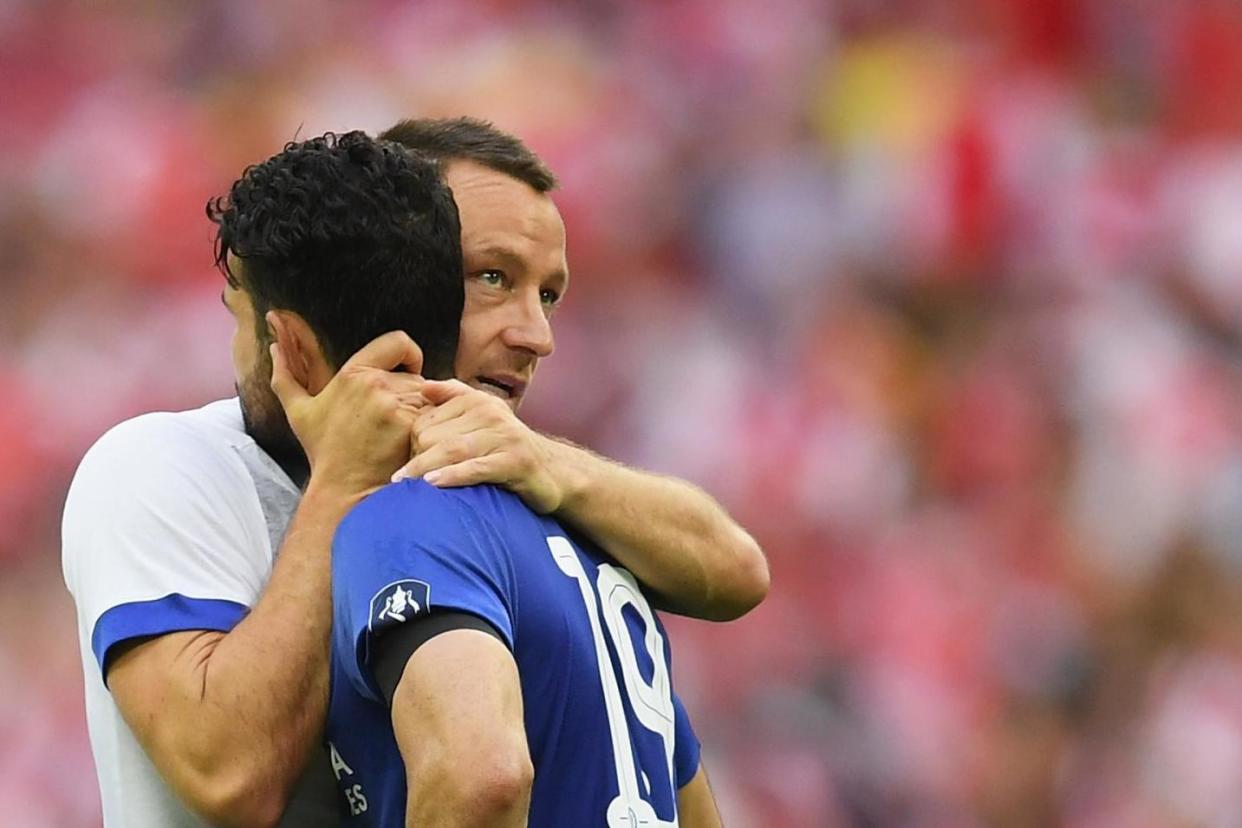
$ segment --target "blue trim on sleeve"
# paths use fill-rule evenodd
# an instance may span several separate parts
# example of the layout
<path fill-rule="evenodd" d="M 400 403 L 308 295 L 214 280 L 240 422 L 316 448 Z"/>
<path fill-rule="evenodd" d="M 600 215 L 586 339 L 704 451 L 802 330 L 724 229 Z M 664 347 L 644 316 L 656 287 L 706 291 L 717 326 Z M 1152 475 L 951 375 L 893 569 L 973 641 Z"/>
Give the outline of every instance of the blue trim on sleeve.
<path fill-rule="evenodd" d="M 175 592 L 158 599 L 120 604 L 112 607 L 103 613 L 96 622 L 91 639 L 92 648 L 106 683 L 107 679 L 107 659 L 112 646 L 130 639 L 189 630 L 210 630 L 228 632 L 250 611 L 245 605 L 230 600 L 190 598 Z"/>
<path fill-rule="evenodd" d="M 698 771 L 701 760 L 701 746 L 681 699 L 675 692 L 673 698 L 675 714 L 675 730 L 674 767 L 676 788 L 679 790 L 693 780 Z"/>

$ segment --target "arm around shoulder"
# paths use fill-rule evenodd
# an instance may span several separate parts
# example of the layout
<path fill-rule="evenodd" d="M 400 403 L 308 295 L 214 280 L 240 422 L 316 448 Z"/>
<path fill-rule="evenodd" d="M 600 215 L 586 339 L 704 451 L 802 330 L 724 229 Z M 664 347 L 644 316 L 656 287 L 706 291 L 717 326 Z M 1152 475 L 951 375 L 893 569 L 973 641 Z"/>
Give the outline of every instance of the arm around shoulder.
<path fill-rule="evenodd" d="M 604 458 L 570 442 L 544 437 L 549 453 L 549 467 L 561 493 L 555 513 L 580 528 L 658 595 L 660 606 L 674 612 L 708 620 L 725 621 L 741 617 L 762 602 L 770 587 L 769 568 L 761 547 L 714 498 L 698 487 L 679 479 L 638 470 Z"/>
<path fill-rule="evenodd" d="M 570 442 L 537 433 L 521 422 L 502 401 L 455 381 L 425 384 L 424 392 L 439 403 L 416 419 L 413 438 L 418 453 L 401 474 L 414 477 L 435 473 L 427 479 L 442 487 L 492 483 L 505 486 L 523 499 L 532 510 L 564 519 L 590 537 L 662 598 L 661 606 L 672 611 L 711 620 L 732 620 L 761 603 L 769 588 L 769 573 L 762 549 L 713 498 L 694 485 L 669 477 L 642 472 L 604 458 Z"/>

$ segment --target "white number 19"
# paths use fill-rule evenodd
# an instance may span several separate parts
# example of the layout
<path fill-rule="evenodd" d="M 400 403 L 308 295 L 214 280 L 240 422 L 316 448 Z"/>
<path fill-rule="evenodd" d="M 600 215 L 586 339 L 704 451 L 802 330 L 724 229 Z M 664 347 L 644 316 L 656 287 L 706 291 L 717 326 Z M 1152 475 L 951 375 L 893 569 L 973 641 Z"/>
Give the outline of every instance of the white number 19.
<path fill-rule="evenodd" d="M 665 643 L 657 627 L 651 609 L 629 571 L 605 563 L 598 566 L 598 578 L 593 585 L 572 545 L 565 537 L 547 537 L 550 551 L 561 572 L 577 581 L 592 630 L 615 760 L 619 794 L 609 806 L 606 816 L 608 828 L 676 828 L 677 820 L 659 821 L 651 804 L 642 797 L 622 697 L 604 638 L 604 626 L 617 652 L 627 693 L 640 724 L 663 738 L 667 776 L 675 799 L 676 793 L 673 770 L 674 734 L 675 725 L 670 682 L 664 654 Z M 645 625 L 644 645 L 653 665 L 651 683 L 643 679 L 630 631 L 622 614 L 627 605 L 638 612 Z M 602 625 L 596 603 L 597 590 L 604 608 Z"/>

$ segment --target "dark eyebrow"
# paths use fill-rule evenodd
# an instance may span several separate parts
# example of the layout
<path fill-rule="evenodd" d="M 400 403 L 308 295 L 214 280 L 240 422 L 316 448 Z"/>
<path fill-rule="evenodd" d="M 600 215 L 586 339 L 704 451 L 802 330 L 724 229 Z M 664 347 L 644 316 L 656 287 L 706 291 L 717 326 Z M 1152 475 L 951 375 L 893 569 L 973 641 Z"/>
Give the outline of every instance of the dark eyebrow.
<path fill-rule="evenodd" d="M 510 249 L 502 246 L 493 245 L 484 248 L 480 250 L 478 255 L 483 258 L 496 259 L 502 261 L 506 266 L 524 270 L 525 264 L 520 256 Z"/>

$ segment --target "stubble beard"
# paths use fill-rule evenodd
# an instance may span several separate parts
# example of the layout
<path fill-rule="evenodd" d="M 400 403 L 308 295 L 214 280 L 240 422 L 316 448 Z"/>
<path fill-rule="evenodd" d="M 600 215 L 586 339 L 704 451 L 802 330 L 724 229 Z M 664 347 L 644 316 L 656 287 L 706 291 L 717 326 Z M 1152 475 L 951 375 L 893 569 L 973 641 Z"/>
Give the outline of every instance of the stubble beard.
<path fill-rule="evenodd" d="M 264 360 L 241 382 L 235 386 L 240 401 L 244 426 L 247 433 L 299 486 L 304 484 L 309 475 L 309 465 L 304 451 L 290 427 L 282 406 L 270 386 L 271 366 L 269 358 Z"/>

